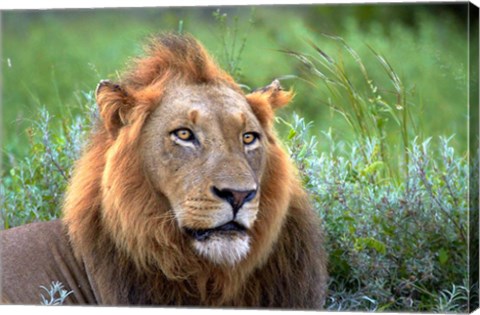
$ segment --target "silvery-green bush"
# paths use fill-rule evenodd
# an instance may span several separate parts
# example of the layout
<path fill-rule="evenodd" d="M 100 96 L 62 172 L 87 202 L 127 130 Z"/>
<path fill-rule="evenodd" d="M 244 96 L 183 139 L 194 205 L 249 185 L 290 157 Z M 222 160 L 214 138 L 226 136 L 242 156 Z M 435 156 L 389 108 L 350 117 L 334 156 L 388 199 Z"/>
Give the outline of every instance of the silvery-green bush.
<path fill-rule="evenodd" d="M 330 291 L 326 308 L 330 310 L 362 310 L 366 311 L 405 310 L 449 312 L 459 312 L 468 310 L 469 287 L 468 276 L 468 162 L 466 158 L 455 153 L 449 144 L 450 138 L 429 139 L 423 142 L 412 141 L 407 151 L 409 156 L 408 174 L 403 182 L 387 178 L 382 171 L 387 166 L 380 160 L 377 141 L 367 142 L 363 148 L 368 159 L 364 159 L 357 142 L 349 144 L 333 140 L 330 133 L 323 133 L 316 138 L 331 145 L 329 152 L 317 152 L 317 140 L 309 135 L 310 124 L 305 123 L 304 119 L 294 116 L 291 123 L 285 122 L 290 128 L 287 138 L 288 150 L 299 168 L 305 185 L 309 191 L 316 209 L 323 220 L 329 257 Z M 438 142 L 437 150 L 431 147 L 434 141 Z"/>
<path fill-rule="evenodd" d="M 96 112 L 92 93 L 83 93 L 85 101 L 84 107 L 87 113 L 83 116 L 52 117 L 45 108 L 39 110 L 38 118 L 27 131 L 29 136 L 29 154 L 22 160 L 16 161 L 11 169 L 4 172 L 0 186 L 0 207 L 1 211 L 0 224 L 4 229 L 36 221 L 46 221 L 60 217 L 63 195 L 73 167 L 73 162 L 78 158 L 87 134 L 92 127 Z"/>
<path fill-rule="evenodd" d="M 62 283 L 57 281 L 52 281 L 49 287 L 41 286 L 39 287 L 45 292 L 41 294 L 41 305 L 48 305 L 52 306 L 57 305 L 63 305 L 70 294 L 74 293 L 74 291 L 67 291 L 64 287 Z M 44 293 L 48 295 L 46 297 Z"/>

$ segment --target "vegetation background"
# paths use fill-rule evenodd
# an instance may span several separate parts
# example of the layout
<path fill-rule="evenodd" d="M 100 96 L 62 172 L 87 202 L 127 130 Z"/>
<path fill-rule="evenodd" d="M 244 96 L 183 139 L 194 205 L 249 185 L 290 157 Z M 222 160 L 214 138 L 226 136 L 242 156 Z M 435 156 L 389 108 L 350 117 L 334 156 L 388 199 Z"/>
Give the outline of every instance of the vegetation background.
<path fill-rule="evenodd" d="M 266 85 L 278 77 L 283 86 L 297 91 L 293 104 L 279 113 L 278 127 L 324 222 L 330 258 L 331 290 L 326 307 L 330 310 L 395 310 L 460 312 L 478 304 L 476 275 L 470 275 L 468 267 L 469 191 L 468 84 L 469 64 L 468 3 L 454 4 L 405 4 L 262 6 L 222 7 L 14 11 L 2 11 L 2 179 L 0 193 L 3 229 L 38 220 L 48 220 L 59 216 L 62 196 L 74 160 L 78 155 L 95 114 L 92 91 L 101 79 L 115 79 L 131 57 L 140 55 L 147 36 L 164 31 L 189 32 L 200 40 L 219 62 L 247 90 Z M 469 258 L 478 257 L 478 251 Z"/>

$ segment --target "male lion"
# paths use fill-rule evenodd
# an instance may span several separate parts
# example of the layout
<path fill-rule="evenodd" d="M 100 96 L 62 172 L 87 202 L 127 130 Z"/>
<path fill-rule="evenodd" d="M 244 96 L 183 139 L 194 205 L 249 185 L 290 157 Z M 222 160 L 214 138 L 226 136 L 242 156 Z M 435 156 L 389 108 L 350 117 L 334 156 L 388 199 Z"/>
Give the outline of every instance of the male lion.
<path fill-rule="evenodd" d="M 152 40 L 144 57 L 136 59 L 118 84 L 103 80 L 96 89 L 96 97 L 101 119 L 76 166 L 67 191 L 61 220 L 27 225 L 2 232 L 2 300 L 7 303 L 39 303 L 40 287 L 54 281 L 61 281 L 67 290 L 74 290 L 65 303 L 117 305 L 143 304 L 199 306 L 225 306 L 318 309 L 324 304 L 327 278 L 326 259 L 319 220 L 312 210 L 287 154 L 282 150 L 273 130 L 273 111 L 290 102 L 293 93 L 283 91 L 277 81 L 246 96 L 229 75 L 217 67 L 198 42 L 189 36 L 163 35 Z"/>

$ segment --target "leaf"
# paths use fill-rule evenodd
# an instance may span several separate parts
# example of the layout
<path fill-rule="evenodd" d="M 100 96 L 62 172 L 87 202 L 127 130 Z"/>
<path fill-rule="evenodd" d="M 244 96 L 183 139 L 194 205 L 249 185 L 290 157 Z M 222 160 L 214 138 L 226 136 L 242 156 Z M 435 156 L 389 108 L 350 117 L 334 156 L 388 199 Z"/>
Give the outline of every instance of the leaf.
<path fill-rule="evenodd" d="M 305 146 L 303 146 L 298 154 L 298 156 L 300 159 L 304 157 L 307 152 L 307 147 Z"/>
<path fill-rule="evenodd" d="M 384 166 L 384 162 L 380 161 L 377 161 L 372 163 L 362 170 L 361 173 L 364 176 L 371 175 L 379 170 L 383 169 L 385 165 Z"/>
<path fill-rule="evenodd" d="M 395 226 L 393 225 L 389 225 L 389 224 L 385 222 L 382 222 L 380 223 L 382 227 L 384 233 L 389 236 L 392 237 L 395 235 Z"/>
<path fill-rule="evenodd" d="M 438 256 L 440 264 L 445 265 L 447 263 L 448 259 L 448 253 L 446 249 L 445 248 L 441 248 L 439 251 Z"/>
<path fill-rule="evenodd" d="M 355 240 L 355 242 L 354 246 L 355 250 L 359 251 L 363 250 L 367 248 L 373 249 L 382 254 L 386 254 L 386 245 L 382 242 L 375 239 L 371 237 L 368 237 L 364 238 L 359 238 Z"/>
<path fill-rule="evenodd" d="M 355 219 L 351 216 L 347 214 L 343 215 L 341 217 L 342 220 L 350 222 L 355 222 Z"/>
<path fill-rule="evenodd" d="M 288 136 L 288 140 L 291 140 L 297 133 L 295 129 L 290 129 Z"/>

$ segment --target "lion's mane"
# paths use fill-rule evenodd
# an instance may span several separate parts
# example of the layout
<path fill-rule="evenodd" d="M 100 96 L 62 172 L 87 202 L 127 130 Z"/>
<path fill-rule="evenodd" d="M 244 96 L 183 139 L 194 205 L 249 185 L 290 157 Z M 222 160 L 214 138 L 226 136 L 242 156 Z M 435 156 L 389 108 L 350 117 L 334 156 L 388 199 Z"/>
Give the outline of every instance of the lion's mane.
<path fill-rule="evenodd" d="M 287 154 L 280 147 L 272 127 L 274 110 L 286 104 L 293 94 L 277 88 L 251 93 L 245 97 L 264 128 L 269 142 L 266 169 L 261 184 L 260 212 L 252 232 L 251 250 L 248 257 L 233 267 L 218 266 L 198 257 L 182 237 L 181 232 L 172 221 L 168 200 L 154 191 L 145 177 L 139 152 L 140 134 L 145 121 L 158 103 L 169 83 L 178 80 L 193 84 L 224 84 L 238 91 L 242 91 L 231 77 L 216 66 L 200 44 L 189 36 L 165 35 L 153 39 L 146 49 L 145 56 L 135 59 L 116 88 L 122 93 L 103 93 L 99 99 L 101 120 L 95 128 L 81 157 L 77 162 L 67 192 L 64 208 L 64 219 L 76 257 L 85 264 L 101 301 L 106 304 L 140 304 L 320 308 L 324 301 L 327 272 L 319 221 L 311 208 Z M 110 164 L 106 162 L 110 154 L 116 159 Z"/>

